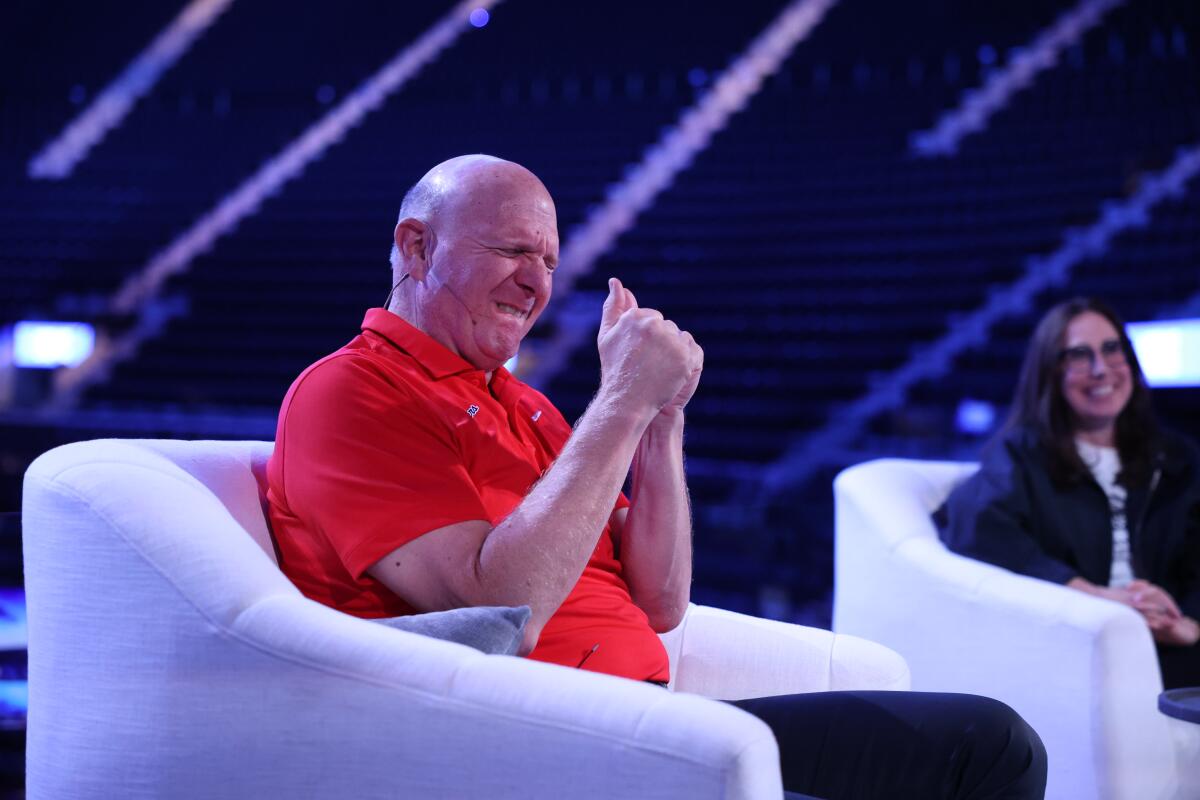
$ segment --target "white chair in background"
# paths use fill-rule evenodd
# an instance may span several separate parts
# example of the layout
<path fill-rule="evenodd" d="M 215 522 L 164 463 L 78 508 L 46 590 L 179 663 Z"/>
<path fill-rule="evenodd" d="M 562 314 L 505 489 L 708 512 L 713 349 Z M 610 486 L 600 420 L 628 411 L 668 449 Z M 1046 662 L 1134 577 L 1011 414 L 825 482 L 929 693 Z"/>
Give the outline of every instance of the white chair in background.
<path fill-rule="evenodd" d="M 23 522 L 29 627 L 28 797 L 39 798 L 458 797 L 521 798 L 778 798 L 781 793 L 776 743 L 764 723 L 734 707 L 709 700 L 846 688 L 906 689 L 909 678 L 905 661 L 883 647 L 857 638 L 692 605 L 680 627 L 665 635 L 675 690 L 513 657 L 485 655 L 465 646 L 387 628 L 333 610 L 304 598 L 277 568 L 263 512 L 261 485 L 270 442 L 103 441 L 66 445 L 41 456 L 26 472 Z"/>
<path fill-rule="evenodd" d="M 850 467 L 836 478 L 834 630 L 875 640 L 899 652 L 910 664 L 914 690 L 977 693 L 1007 702 L 1037 730 L 1047 748 L 1050 768 L 1047 795 L 1051 800 L 1200 798 L 1200 726 L 1176 726 L 1176 736 L 1156 705 L 1162 686 L 1152 639 L 1140 615 L 1127 607 L 957 555 L 944 548 L 931 517 L 954 487 L 977 469 L 976 464 L 885 459 Z"/>

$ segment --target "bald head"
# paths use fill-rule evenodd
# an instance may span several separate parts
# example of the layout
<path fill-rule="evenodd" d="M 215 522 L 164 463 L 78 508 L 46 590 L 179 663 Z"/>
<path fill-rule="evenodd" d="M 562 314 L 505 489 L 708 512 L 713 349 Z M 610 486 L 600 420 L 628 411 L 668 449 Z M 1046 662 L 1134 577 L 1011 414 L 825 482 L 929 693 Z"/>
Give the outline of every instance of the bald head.
<path fill-rule="evenodd" d="M 465 216 L 480 212 L 485 204 L 492 202 L 509 203 L 515 198 L 528 198 L 553 214 L 554 206 L 547 189 L 531 171 L 516 163 L 485 154 L 469 154 L 448 159 L 433 167 L 404 195 L 397 222 L 414 218 L 430 225 L 440 232 L 459 222 Z M 400 254 L 397 246 L 393 244 L 390 258 L 394 273 L 399 266 Z"/>
<path fill-rule="evenodd" d="M 558 256 L 557 221 L 553 202 L 543 182 L 521 165 L 482 154 L 453 158 L 434 167 L 406 194 L 394 233 L 392 258 L 394 293 L 389 309 L 478 368 L 490 372 L 512 356 L 549 300 Z"/>

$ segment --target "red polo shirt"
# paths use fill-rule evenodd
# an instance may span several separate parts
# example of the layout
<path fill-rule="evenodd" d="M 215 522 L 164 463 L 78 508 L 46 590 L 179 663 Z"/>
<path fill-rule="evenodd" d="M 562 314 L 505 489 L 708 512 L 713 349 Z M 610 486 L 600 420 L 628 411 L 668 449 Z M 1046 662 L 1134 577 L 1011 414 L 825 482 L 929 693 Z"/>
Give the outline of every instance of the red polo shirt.
<path fill-rule="evenodd" d="M 483 373 L 393 313 L 378 308 L 367 311 L 361 334 L 344 347 L 309 367 L 297 378 L 284 399 L 279 418 L 275 449 L 268 465 L 269 513 L 284 572 L 306 596 L 348 613 L 367 618 L 408 614 L 415 610 L 365 571 L 394 549 L 430 531 L 467 520 L 484 520 L 495 526 L 517 506 L 565 445 L 572 429 L 547 399 L 500 368 L 493 373 L 490 390 Z M 632 602 L 607 524 L 578 582 L 545 627 L 531 658 L 575 667 L 587 656 L 583 668 L 643 680 L 668 680 L 668 659 L 644 612 Z M 622 494 L 614 499 L 614 509 L 629 505 Z"/>

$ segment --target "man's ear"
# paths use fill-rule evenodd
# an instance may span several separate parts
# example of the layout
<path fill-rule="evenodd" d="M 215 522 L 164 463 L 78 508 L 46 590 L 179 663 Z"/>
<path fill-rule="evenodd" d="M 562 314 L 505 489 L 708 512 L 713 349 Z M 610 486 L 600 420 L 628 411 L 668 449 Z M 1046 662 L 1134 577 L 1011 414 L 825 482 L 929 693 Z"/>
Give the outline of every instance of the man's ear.
<path fill-rule="evenodd" d="M 394 231 L 394 241 L 399 251 L 402 270 L 418 282 L 423 282 L 430 266 L 430 257 L 433 247 L 433 235 L 431 227 L 416 218 L 405 218 L 398 222 Z"/>

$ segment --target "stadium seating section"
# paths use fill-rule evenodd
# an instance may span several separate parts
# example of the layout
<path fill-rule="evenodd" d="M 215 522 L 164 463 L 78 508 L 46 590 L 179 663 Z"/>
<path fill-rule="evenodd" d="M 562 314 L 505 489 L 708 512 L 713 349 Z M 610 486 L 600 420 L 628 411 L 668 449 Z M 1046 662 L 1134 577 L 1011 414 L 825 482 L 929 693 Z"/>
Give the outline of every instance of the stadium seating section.
<path fill-rule="evenodd" d="M 949 158 L 918 158 L 909 151 L 910 134 L 928 128 L 1074 2 L 1019 0 L 1000 4 L 841 2 L 574 291 L 598 303 L 611 274 L 694 333 L 707 352 L 703 386 L 689 409 L 688 455 L 697 520 L 698 600 L 782 617 L 829 594 L 832 520 L 829 477 L 849 460 L 882 454 L 969 457 L 981 440 L 954 431 L 954 410 L 965 396 L 1005 406 L 1030 326 L 1047 304 L 1074 293 L 1107 296 L 1129 319 L 1151 319 L 1200 290 L 1200 182 L 1155 209 L 1146 226 L 1120 236 L 1105 253 L 1076 265 L 1072 277 L 993 329 L 986 345 L 961 353 L 946 376 L 917 385 L 903 405 L 874 419 L 848 449 L 799 486 L 772 497 L 757 489 L 761 472 L 908 358 L 1024 273 L 1027 258 L 1055 250 L 1069 228 L 1086 226 L 1200 137 L 1200 4 L 1143 0 L 1118 7 Z M 101 435 L 271 438 L 278 402 L 300 369 L 354 336 L 363 311 L 387 293 L 389 233 L 404 189 L 438 160 L 464 152 L 489 152 L 525 163 L 543 178 L 557 199 L 564 238 L 784 5 L 751 0 L 720 8 L 690 3 L 557 3 L 508 0 L 316 162 L 164 289 L 165 328 L 81 399 L 85 414 L 71 424 L 0 413 L 3 511 L 17 509 L 19 476 L 33 455 L 58 442 Z M 0 26 L 22 47 L 0 50 L 0 326 L 25 318 L 95 318 L 109 295 L 168 243 L 449 9 L 449 3 L 237 1 L 65 181 L 36 181 L 26 175 L 28 161 L 170 20 L 178 8 L 147 0 L 122 2 L 119 22 L 107 5 L 26 2 L 0 8 Z M 545 389 L 571 419 L 582 411 L 597 383 L 598 358 L 583 347 Z M 1176 425 L 1195 424 L 1166 396 L 1163 407 Z M 543 340 L 555 325 L 549 314 L 534 339 Z"/>

